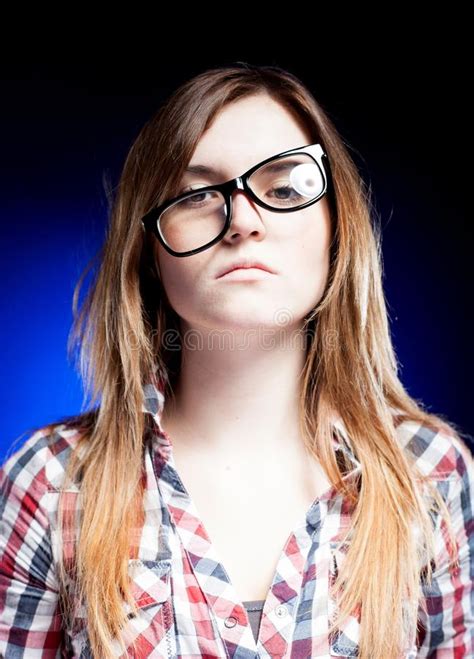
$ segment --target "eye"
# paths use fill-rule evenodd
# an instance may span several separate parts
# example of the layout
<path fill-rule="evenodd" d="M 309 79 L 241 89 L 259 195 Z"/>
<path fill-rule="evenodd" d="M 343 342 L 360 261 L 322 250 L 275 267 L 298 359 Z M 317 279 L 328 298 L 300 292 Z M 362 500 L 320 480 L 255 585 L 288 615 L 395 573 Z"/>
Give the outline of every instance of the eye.
<path fill-rule="evenodd" d="M 289 185 L 283 183 L 280 185 L 276 185 L 268 192 L 275 196 L 277 200 L 289 200 L 293 193 L 293 196 L 299 196 L 298 194 L 294 195 L 296 191 Z"/>

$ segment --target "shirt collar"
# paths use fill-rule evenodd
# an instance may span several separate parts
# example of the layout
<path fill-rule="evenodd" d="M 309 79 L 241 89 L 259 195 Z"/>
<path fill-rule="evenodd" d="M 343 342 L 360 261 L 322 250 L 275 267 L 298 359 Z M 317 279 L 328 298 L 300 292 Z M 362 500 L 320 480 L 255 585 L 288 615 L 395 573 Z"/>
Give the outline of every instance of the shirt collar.
<path fill-rule="evenodd" d="M 157 377 L 152 380 L 143 386 L 143 404 L 142 411 L 152 417 L 155 426 L 157 430 L 154 434 L 160 449 L 166 459 L 172 450 L 172 443 L 170 437 L 164 430 L 161 424 L 161 419 L 163 412 L 165 401 L 163 380 Z M 340 416 L 335 416 L 332 421 L 333 432 L 332 437 L 334 452 L 341 451 L 352 466 L 351 470 L 360 468 L 360 462 L 357 460 L 353 446 L 344 422 Z"/>

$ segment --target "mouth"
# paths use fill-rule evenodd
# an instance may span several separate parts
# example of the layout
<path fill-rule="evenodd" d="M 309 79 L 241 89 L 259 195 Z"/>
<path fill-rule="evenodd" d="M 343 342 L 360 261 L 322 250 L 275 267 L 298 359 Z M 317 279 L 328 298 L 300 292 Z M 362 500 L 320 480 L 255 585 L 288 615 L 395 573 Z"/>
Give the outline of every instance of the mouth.
<path fill-rule="evenodd" d="M 226 277 L 232 273 L 236 272 L 241 274 L 247 272 L 247 274 L 252 275 L 259 273 L 274 274 L 272 270 L 266 266 L 262 264 L 258 263 L 246 263 L 242 264 L 237 264 L 226 269 L 219 274 L 217 278 Z"/>
<path fill-rule="evenodd" d="M 273 273 L 263 268 L 255 266 L 251 266 L 249 267 L 238 267 L 228 271 L 219 277 L 219 279 L 232 280 L 238 281 L 249 280 L 258 280 L 265 279 L 269 277 L 273 276 Z"/>

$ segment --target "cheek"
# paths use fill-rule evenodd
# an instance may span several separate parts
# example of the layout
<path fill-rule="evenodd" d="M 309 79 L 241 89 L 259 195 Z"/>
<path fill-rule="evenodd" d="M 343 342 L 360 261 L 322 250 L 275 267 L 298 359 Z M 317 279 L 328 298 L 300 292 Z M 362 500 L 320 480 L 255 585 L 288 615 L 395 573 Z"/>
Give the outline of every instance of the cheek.
<path fill-rule="evenodd" d="M 299 273 L 311 279 L 315 278 L 319 280 L 327 275 L 329 264 L 329 251 L 331 239 L 331 224 L 328 209 L 324 207 L 316 212 L 310 208 L 306 209 L 306 213 L 301 224 L 301 231 L 293 251 L 294 266 Z"/>
<path fill-rule="evenodd" d="M 191 305 L 196 297 L 197 282 L 199 281 L 199 274 L 200 270 L 203 265 L 197 254 L 192 257 L 181 258 L 172 256 L 160 245 L 156 254 L 156 260 L 160 275 L 161 283 L 171 306 L 178 314 L 182 316 L 187 308 Z"/>
<path fill-rule="evenodd" d="M 192 290 L 192 278 L 185 268 L 170 267 L 169 264 L 162 264 L 161 267 L 162 285 L 165 291 L 170 304 L 178 313 L 189 295 L 189 291 Z"/>
<path fill-rule="evenodd" d="M 160 277 L 161 283 L 165 291 L 169 301 L 174 309 L 176 299 L 182 296 L 186 288 L 187 280 L 185 264 L 181 262 L 182 260 L 167 253 L 161 245 L 158 245 L 156 249 L 155 258 Z"/>

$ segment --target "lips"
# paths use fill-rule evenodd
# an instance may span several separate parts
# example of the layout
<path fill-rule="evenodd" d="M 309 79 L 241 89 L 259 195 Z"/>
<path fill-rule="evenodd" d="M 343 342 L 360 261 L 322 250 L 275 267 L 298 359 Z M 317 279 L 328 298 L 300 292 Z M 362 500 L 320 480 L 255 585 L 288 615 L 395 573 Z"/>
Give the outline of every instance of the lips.
<path fill-rule="evenodd" d="M 217 279 L 232 271 L 238 269 L 242 269 L 257 268 L 268 272 L 274 274 L 274 271 L 268 266 L 260 262 L 254 262 L 247 261 L 243 262 L 238 262 L 233 264 L 226 267 L 218 274 Z"/>

